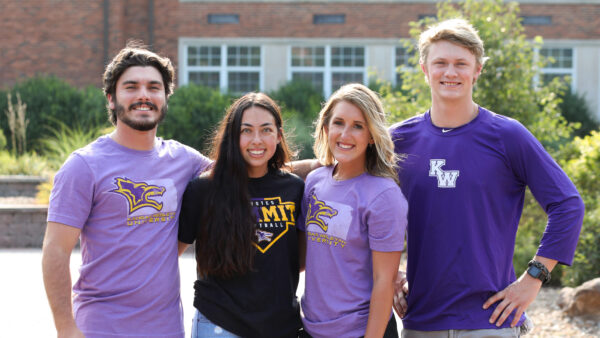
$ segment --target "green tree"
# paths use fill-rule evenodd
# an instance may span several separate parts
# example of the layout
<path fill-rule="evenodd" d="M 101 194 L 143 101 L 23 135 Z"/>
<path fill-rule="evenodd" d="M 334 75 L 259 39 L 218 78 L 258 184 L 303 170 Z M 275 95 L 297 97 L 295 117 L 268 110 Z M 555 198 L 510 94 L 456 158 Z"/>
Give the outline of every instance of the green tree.
<path fill-rule="evenodd" d="M 217 89 L 213 89 L 193 84 L 189 84 L 178 88 L 169 100 L 169 107 L 167 115 L 164 122 L 158 127 L 158 134 L 166 139 L 175 139 L 204 153 L 209 147 L 209 142 L 212 136 L 213 132 L 224 115 L 226 108 L 234 101 L 231 95 L 223 94 Z"/>

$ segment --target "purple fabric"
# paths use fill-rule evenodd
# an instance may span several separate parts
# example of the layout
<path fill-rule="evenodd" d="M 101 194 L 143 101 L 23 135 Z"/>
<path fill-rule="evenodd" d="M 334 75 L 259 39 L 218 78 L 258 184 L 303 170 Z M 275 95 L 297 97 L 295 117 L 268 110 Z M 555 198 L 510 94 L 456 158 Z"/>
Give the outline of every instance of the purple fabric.
<path fill-rule="evenodd" d="M 304 314 L 303 322 L 306 330 L 314 337 L 357 337 L 364 336 L 369 313 L 369 304 L 373 285 L 372 258 L 371 250 L 386 252 L 403 250 L 406 225 L 407 203 L 400 189 L 393 180 L 364 174 L 355 178 L 343 181 L 335 181 L 332 177 L 333 167 L 323 167 L 312 172 L 307 178 L 301 214 L 305 216 L 304 222 L 299 222 L 299 227 L 306 232 L 307 242 L 305 281 L 305 290 L 301 303 Z"/>
<path fill-rule="evenodd" d="M 479 329 L 496 328 L 488 322 L 495 305 L 484 311 L 481 306 L 491 296 L 517 279 L 512 263 L 516 234 L 523 207 L 526 185 L 550 217 L 537 254 L 565 264 L 571 264 L 583 219 L 583 204 L 577 191 L 567 176 L 526 128 L 516 121 L 480 108 L 478 116 L 466 125 L 450 130 L 434 127 L 427 112 L 393 126 L 390 131 L 398 153 L 407 155 L 398 174 L 410 206 L 408 217 L 408 260 L 407 275 L 410 285 L 407 316 L 402 320 L 405 328 L 416 330 Z M 508 327 L 512 320 L 511 314 L 502 327 Z"/>
<path fill-rule="evenodd" d="M 182 337 L 184 333 L 179 292 L 180 285 L 177 255 L 177 223 L 182 195 L 188 182 L 209 164 L 209 160 L 190 148 L 173 141 L 158 140 L 152 151 L 137 151 L 121 146 L 105 135 L 89 145 L 73 153 L 56 175 L 49 205 L 48 221 L 61 223 L 81 229 L 81 244 L 82 264 L 79 278 L 73 288 L 75 295 L 73 300 L 75 317 L 78 326 L 87 337 L 103 337 L 107 336 Z"/>

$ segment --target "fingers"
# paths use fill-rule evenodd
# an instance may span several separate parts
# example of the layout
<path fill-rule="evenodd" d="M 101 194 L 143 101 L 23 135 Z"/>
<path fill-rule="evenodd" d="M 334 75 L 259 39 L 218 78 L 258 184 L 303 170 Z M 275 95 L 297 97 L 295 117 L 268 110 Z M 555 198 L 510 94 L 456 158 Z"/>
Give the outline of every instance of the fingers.
<path fill-rule="evenodd" d="M 483 305 L 483 309 L 487 309 L 493 304 L 500 300 L 504 299 L 504 291 L 500 291 L 489 298 L 488 299 Z"/>
<path fill-rule="evenodd" d="M 505 300 L 498 307 L 502 306 L 502 312 L 500 316 L 497 321 L 491 319 L 491 323 L 495 323 L 496 326 L 499 327 L 504 323 L 508 316 L 512 313 L 515 308 L 515 307 L 514 303 L 509 303 L 509 302 Z M 495 314 L 498 309 L 498 308 L 494 312 Z"/>
<path fill-rule="evenodd" d="M 394 294 L 393 306 L 394 310 L 399 317 L 403 318 L 406 313 L 407 309 L 407 303 L 405 298 L 403 294 L 397 293 Z"/>
<path fill-rule="evenodd" d="M 511 323 L 511 327 L 513 327 L 517 326 L 518 323 L 524 312 L 524 308 L 523 310 L 520 306 L 517 310 L 512 322 Z"/>

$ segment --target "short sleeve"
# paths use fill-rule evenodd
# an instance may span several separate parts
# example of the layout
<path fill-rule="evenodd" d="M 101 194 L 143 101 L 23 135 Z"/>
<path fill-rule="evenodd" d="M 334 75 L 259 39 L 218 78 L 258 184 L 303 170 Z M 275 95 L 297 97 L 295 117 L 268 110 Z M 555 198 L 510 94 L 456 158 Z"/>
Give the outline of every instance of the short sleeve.
<path fill-rule="evenodd" d="M 376 197 L 369 205 L 365 217 L 368 231 L 369 243 L 370 250 L 385 252 L 400 251 L 404 249 L 404 239 L 407 223 L 408 204 L 406 199 L 398 186 L 394 186 L 385 190 Z"/>
<path fill-rule="evenodd" d="M 95 183 L 95 179 L 93 173 L 83 158 L 76 154 L 72 154 L 65 162 L 54 178 L 54 182 L 50 197 L 48 212 L 47 221 L 51 222 L 55 222 L 82 229 L 87 221 L 93 204 Z"/>
<path fill-rule="evenodd" d="M 198 199 L 197 187 L 199 180 L 195 179 L 187 185 L 186 189 L 183 196 L 182 205 L 179 218 L 178 239 L 181 242 L 191 244 L 195 241 L 197 233 L 197 226 L 200 216 L 199 197 Z"/>

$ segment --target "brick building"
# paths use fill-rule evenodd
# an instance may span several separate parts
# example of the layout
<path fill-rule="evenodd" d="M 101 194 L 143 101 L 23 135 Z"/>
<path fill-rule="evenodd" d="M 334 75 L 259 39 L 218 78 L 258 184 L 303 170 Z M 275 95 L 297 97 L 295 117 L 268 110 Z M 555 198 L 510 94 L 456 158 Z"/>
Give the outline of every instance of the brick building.
<path fill-rule="evenodd" d="M 157 51 L 170 57 L 176 64 L 178 85 L 194 82 L 231 91 L 270 90 L 294 78 L 304 78 L 311 81 L 327 95 L 340 84 L 351 81 L 368 82 L 368 76 L 374 72 L 381 78 L 392 82 L 396 81 L 395 69 L 406 61 L 406 53 L 399 40 L 408 37 L 409 22 L 436 13 L 436 0 L 237 0 L 0 0 L 0 88 L 10 86 L 19 80 L 39 74 L 53 74 L 77 86 L 92 84 L 99 86 L 104 64 L 131 38 L 140 39 Z M 545 39 L 541 53 L 554 56 L 556 63 L 543 70 L 546 76 L 571 75 L 571 88 L 585 96 L 592 110 L 600 119 L 600 0 L 521 0 L 520 5 L 527 36 L 541 35 Z"/>

